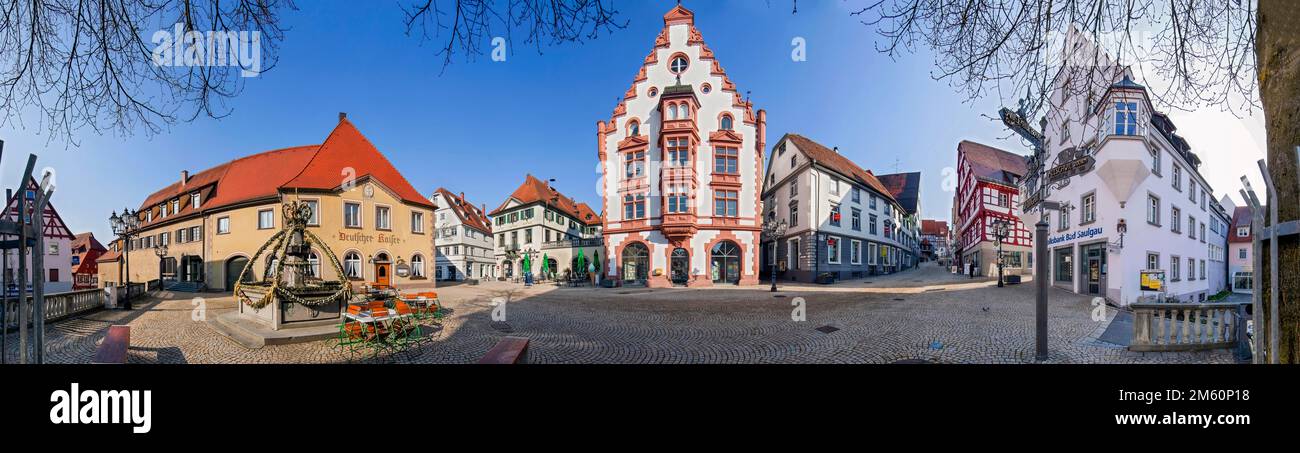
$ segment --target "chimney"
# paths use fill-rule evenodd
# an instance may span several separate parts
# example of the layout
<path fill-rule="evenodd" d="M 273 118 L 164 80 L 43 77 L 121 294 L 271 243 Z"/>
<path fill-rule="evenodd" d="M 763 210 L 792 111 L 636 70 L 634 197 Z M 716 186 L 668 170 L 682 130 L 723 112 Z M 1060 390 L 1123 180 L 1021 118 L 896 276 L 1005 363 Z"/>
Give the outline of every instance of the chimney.
<path fill-rule="evenodd" d="M 181 186 L 184 187 L 189 179 L 189 175 L 188 170 L 183 170 L 181 171 L 180 180 Z"/>
<path fill-rule="evenodd" d="M 345 112 L 339 112 L 338 117 L 340 122 L 346 119 L 347 115 L 347 113 Z"/>
<path fill-rule="evenodd" d="M 833 151 L 838 154 L 838 146 L 834 146 L 836 147 L 833 147 Z"/>
<path fill-rule="evenodd" d="M 465 195 L 463 191 L 461 192 L 460 193 L 460 198 L 462 202 L 465 201 Z"/>

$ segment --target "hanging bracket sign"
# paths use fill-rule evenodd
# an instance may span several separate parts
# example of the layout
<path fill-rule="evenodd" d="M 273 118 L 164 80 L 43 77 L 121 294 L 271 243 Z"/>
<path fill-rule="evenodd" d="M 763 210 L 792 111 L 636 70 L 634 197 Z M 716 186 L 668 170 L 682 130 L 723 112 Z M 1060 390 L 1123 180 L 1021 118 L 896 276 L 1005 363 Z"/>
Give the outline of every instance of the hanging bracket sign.
<path fill-rule="evenodd" d="M 1095 159 L 1087 149 L 1071 148 L 1061 151 L 1058 155 L 1057 161 L 1061 162 L 1047 171 L 1046 176 L 1048 183 L 1056 183 L 1092 171 L 1095 165 Z"/>

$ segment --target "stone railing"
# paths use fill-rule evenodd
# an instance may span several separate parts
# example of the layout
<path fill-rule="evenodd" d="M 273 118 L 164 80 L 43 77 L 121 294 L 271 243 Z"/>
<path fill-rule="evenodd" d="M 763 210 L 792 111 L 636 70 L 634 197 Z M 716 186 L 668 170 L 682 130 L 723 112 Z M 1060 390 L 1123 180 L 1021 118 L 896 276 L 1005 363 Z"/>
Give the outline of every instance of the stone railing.
<path fill-rule="evenodd" d="M 45 318 L 47 323 L 62 320 L 73 316 L 103 308 L 105 304 L 105 291 L 101 288 L 96 288 L 68 292 L 47 294 L 44 298 L 45 304 Z M 19 318 L 17 297 L 5 299 L 3 303 L 3 326 L 0 326 L 0 332 L 18 328 Z M 129 297 L 133 299 L 143 295 L 147 290 L 157 290 L 158 280 L 154 280 L 148 283 L 132 283 L 129 293 Z M 28 320 L 34 320 L 34 305 L 28 303 Z M 128 295 L 128 291 L 119 289 L 118 294 L 119 302 L 124 300 Z M 27 301 L 33 300 L 29 294 Z"/>
<path fill-rule="evenodd" d="M 1134 303 L 1129 306 L 1133 313 L 1133 337 L 1129 349 L 1133 351 L 1191 351 L 1238 347 L 1240 342 L 1245 341 L 1245 304 L 1237 303 Z"/>

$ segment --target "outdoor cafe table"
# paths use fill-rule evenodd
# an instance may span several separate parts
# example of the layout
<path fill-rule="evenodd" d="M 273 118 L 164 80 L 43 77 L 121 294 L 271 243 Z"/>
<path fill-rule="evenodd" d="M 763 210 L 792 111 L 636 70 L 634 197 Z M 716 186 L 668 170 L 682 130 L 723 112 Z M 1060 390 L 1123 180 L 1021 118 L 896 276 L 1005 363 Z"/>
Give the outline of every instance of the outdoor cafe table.
<path fill-rule="evenodd" d="M 366 310 L 358 314 L 347 312 L 343 315 L 347 318 L 364 323 L 369 323 L 382 322 L 386 324 L 391 322 L 393 320 L 412 316 L 412 314 L 399 314 L 389 309 L 387 316 L 374 317 L 370 315 L 370 311 Z"/>

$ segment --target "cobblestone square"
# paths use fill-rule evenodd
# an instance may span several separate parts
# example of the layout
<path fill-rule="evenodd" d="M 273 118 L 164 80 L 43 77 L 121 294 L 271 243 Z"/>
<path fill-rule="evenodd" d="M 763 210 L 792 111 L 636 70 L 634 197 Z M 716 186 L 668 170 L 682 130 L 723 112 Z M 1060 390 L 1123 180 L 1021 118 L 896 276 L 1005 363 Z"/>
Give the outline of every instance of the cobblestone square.
<path fill-rule="evenodd" d="M 473 363 L 505 335 L 530 337 L 530 363 L 626 363 L 649 364 L 700 363 L 892 363 L 902 361 L 1005 364 L 1034 363 L 1033 284 L 996 288 L 993 281 L 954 276 L 930 265 L 917 270 L 830 285 L 784 285 L 774 294 L 765 287 L 678 289 L 614 288 L 560 288 L 544 284 L 527 288 L 502 282 L 440 287 L 437 292 L 450 314 L 428 343 L 410 353 L 360 358 L 359 362 L 434 363 Z M 131 324 L 131 363 L 347 363 L 351 358 L 323 341 L 248 349 L 219 334 L 207 321 L 195 320 L 194 296 L 203 297 L 208 318 L 235 309 L 233 298 L 224 294 L 161 293 L 129 311 L 101 311 L 47 325 L 50 363 L 87 363 L 110 324 Z M 1182 353 L 1140 353 L 1096 340 L 1116 312 L 1108 310 L 1106 322 L 1093 322 L 1089 298 L 1054 289 L 1051 294 L 1050 321 L 1051 363 L 1236 363 L 1230 350 Z M 493 298 L 506 298 L 505 321 L 493 322 Z M 796 297 L 804 302 L 805 321 L 792 320 Z M 15 358 L 17 334 L 8 334 L 9 358 Z"/>

